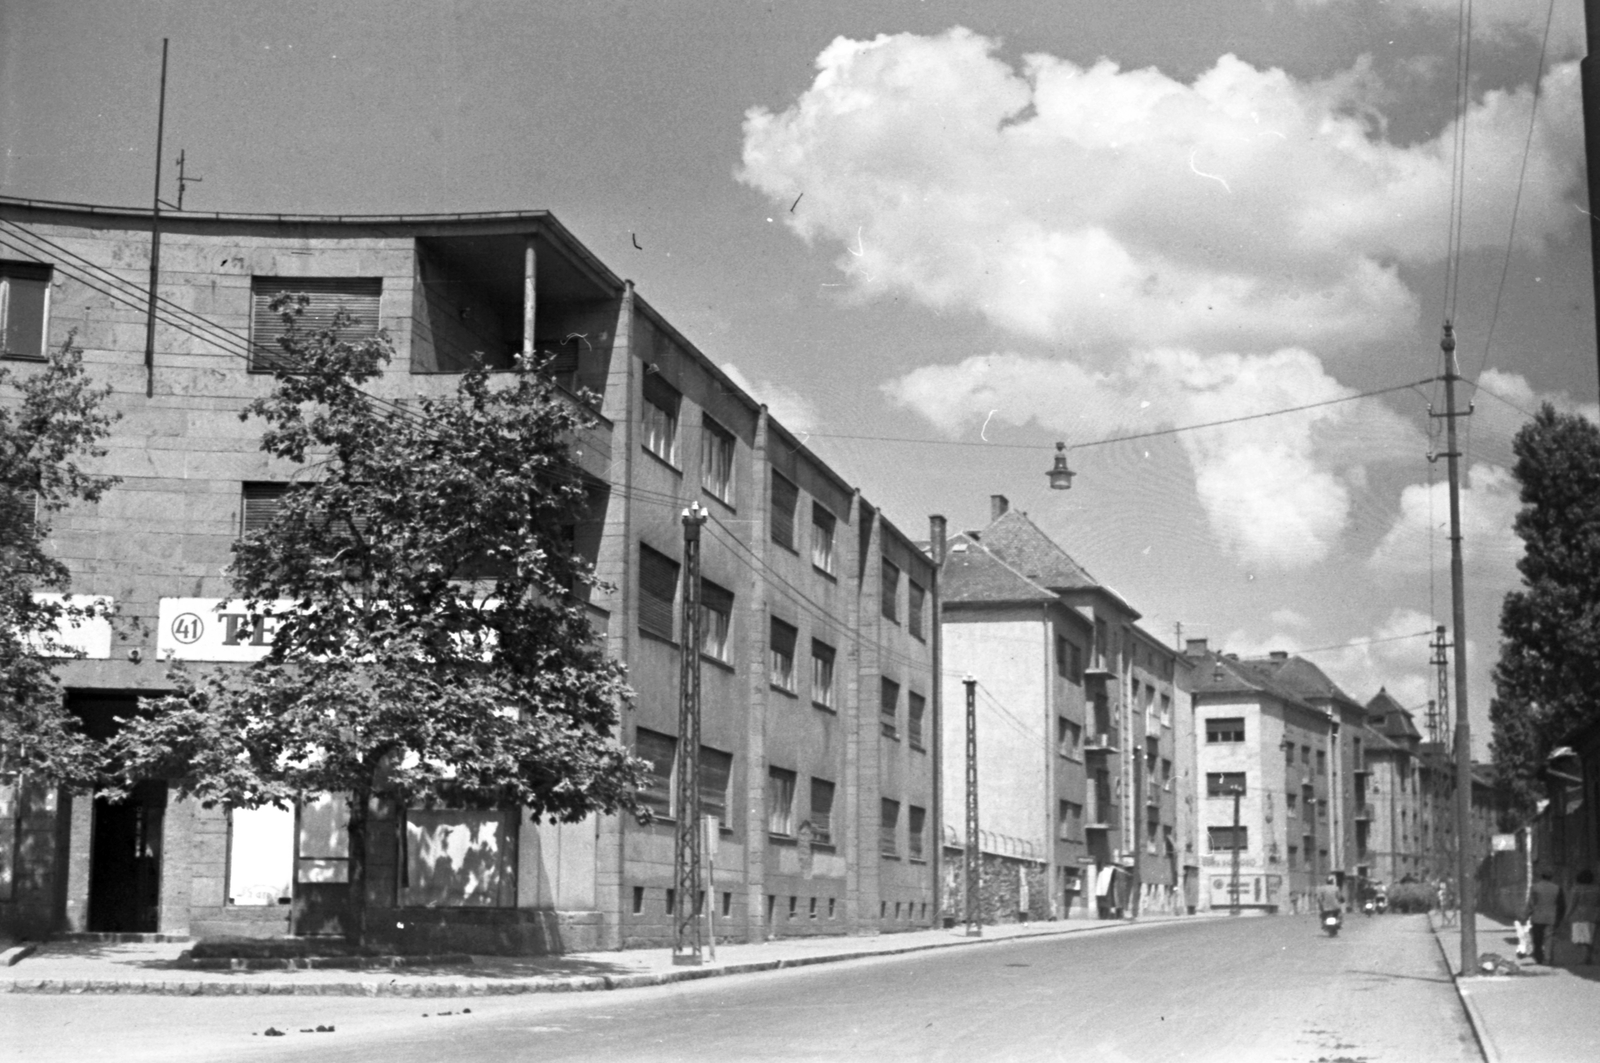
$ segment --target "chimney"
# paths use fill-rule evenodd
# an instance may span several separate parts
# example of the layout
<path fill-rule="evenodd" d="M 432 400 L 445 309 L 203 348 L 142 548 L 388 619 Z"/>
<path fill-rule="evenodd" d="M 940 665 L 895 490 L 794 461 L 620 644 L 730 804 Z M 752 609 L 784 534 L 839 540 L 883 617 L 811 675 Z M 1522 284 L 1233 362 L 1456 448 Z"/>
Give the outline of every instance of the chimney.
<path fill-rule="evenodd" d="M 1005 495 L 998 494 L 993 494 L 991 497 L 991 521 L 997 520 L 1008 512 L 1009 508 L 1009 502 Z"/>
<path fill-rule="evenodd" d="M 1204 657 L 1208 652 L 1208 643 L 1206 638 L 1190 638 L 1186 640 L 1184 654 L 1189 657 Z"/>
<path fill-rule="evenodd" d="M 930 515 L 929 520 L 929 552 L 935 567 L 943 565 L 947 551 L 947 519 L 941 515 Z"/>
<path fill-rule="evenodd" d="M 1275 650 L 1269 652 L 1270 659 L 1274 661 L 1286 661 L 1289 655 L 1288 655 L 1287 651 Z"/>

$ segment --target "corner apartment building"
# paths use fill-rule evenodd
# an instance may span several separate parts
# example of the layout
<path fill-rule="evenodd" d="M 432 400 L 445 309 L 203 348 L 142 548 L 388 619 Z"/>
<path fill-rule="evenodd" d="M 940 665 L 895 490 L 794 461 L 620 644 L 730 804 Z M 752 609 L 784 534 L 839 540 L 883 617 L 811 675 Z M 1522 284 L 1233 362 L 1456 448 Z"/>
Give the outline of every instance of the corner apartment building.
<path fill-rule="evenodd" d="M 1116 593 L 1095 579 L 1001 495 L 994 495 L 989 526 L 958 535 L 933 555 L 943 558 L 940 605 L 944 702 L 943 760 L 947 914 L 960 915 L 962 900 L 961 863 L 965 840 L 965 675 L 974 679 L 981 854 L 985 865 L 983 909 L 989 919 L 1050 918 L 1194 907 L 1184 894 L 1199 889 L 1193 841 L 1179 834 L 1181 783 L 1190 770 L 1177 729 L 1180 701 L 1187 696 L 1188 661 L 1137 627 L 1138 613 Z"/>
<path fill-rule="evenodd" d="M 1246 659 L 1209 650 L 1204 639 L 1190 639 L 1187 652 L 1195 662 L 1194 693 L 1196 779 L 1199 786 L 1199 827 L 1205 851 L 1201 859 L 1211 908 L 1233 904 L 1233 872 L 1237 865 L 1240 906 L 1274 911 L 1298 906 L 1329 873 L 1345 876 L 1338 808 L 1341 803 L 1341 715 L 1346 703 L 1355 704 L 1310 663 L 1278 652 L 1266 658 Z M 1238 827 L 1233 819 L 1237 792 Z"/>
<path fill-rule="evenodd" d="M 303 471 L 267 459 L 239 409 L 271 388 L 278 324 L 266 305 L 280 292 L 307 292 L 314 321 L 342 306 L 363 332 L 387 331 L 396 359 L 368 390 L 389 401 L 449 393 L 473 356 L 505 369 L 519 352 L 543 357 L 572 402 L 590 402 L 598 423 L 572 442 L 589 482 L 592 510 L 574 537 L 612 589 L 591 595 L 591 620 L 638 693 L 616 736 L 654 766 L 644 798 L 659 818 L 598 817 L 566 826 L 533 822 L 521 811 L 388 809 L 370 831 L 368 902 L 399 945 L 516 952 L 565 951 L 670 941 L 673 905 L 673 779 L 681 654 L 697 652 L 703 677 L 701 803 L 721 820 L 712 897 L 720 937 L 753 941 L 772 935 L 871 932 L 931 925 L 937 911 L 937 713 L 931 604 L 937 573 L 926 555 L 546 212 L 357 218 L 180 214 L 163 216 L 154 358 L 144 350 L 152 219 L 139 211 L 0 199 L 0 266 L 15 334 L 34 337 L 4 356 L 22 370 L 74 332 L 95 383 L 112 385 L 109 406 L 120 415 L 99 470 L 124 478 L 99 504 L 59 515 L 47 545 L 72 568 L 74 594 L 109 597 L 119 610 L 115 630 L 81 632 L 82 657 L 61 664 L 68 703 L 92 734 L 108 734 L 142 697 L 166 692 L 164 658 L 235 668 L 265 653 L 266 626 L 241 641 L 225 570 L 233 540 Z M 349 855 L 340 795 L 308 795 L 294 811 L 203 809 L 156 780 L 122 805 L 30 785 L 2 804 L 0 919 L 9 929 L 268 935 L 337 931 Z M 682 645 L 681 511 L 697 501 L 711 512 L 701 543 L 703 635 L 699 648 Z"/>

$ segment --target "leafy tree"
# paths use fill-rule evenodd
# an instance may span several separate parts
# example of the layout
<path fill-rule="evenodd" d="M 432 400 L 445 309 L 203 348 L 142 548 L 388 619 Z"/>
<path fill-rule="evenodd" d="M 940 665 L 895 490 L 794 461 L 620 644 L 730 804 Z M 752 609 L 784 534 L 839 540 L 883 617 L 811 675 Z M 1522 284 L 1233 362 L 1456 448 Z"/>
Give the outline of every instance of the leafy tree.
<path fill-rule="evenodd" d="M 96 502 L 118 478 L 91 474 L 80 462 L 105 455 L 99 443 L 109 432 L 113 417 L 102 408 L 110 388 L 94 388 L 85 373 L 81 351 L 70 336 L 36 371 L 16 373 L 0 368 L 0 527 L 0 778 L 12 778 L 21 771 L 80 791 L 93 787 L 99 767 L 99 751 L 66 710 L 55 672 L 62 658 L 75 655 L 57 636 L 65 629 L 109 615 L 110 610 L 98 604 L 61 600 L 71 585 L 69 568 L 42 548 L 50 530 L 49 517 L 77 502 Z"/>
<path fill-rule="evenodd" d="M 317 793 L 345 793 L 349 799 L 351 934 L 365 938 L 367 829 L 373 806 L 522 807 L 556 820 L 573 821 L 591 813 L 634 809 L 642 764 L 610 739 L 619 706 L 632 698 L 619 665 L 607 657 L 587 619 L 585 595 L 597 581 L 568 534 L 590 505 L 569 441 L 593 419 L 527 363 L 495 376 L 479 366 L 464 373 L 453 396 L 388 409 L 361 390 L 393 355 L 386 336 L 352 343 L 339 337 L 349 320 L 308 336 L 292 327 L 306 300 L 300 296 L 282 309 L 291 328 L 283 342 L 295 371 L 277 371 L 275 389 L 241 413 L 266 421 L 262 449 L 303 469 L 270 525 L 237 541 L 231 573 L 237 592 L 274 632 L 266 659 L 241 670 L 219 669 L 199 678 L 175 669 L 176 694 L 148 701 L 113 743 L 126 781 L 163 776 L 208 806 L 280 806 Z M 264 619 L 278 601 L 293 604 L 280 615 Z"/>
<path fill-rule="evenodd" d="M 1494 676 L 1497 694 L 1490 707 L 1493 730 L 1492 751 L 1500 779 L 1518 808 L 1526 815 L 1541 792 L 1537 776 L 1547 754 L 1579 727 L 1600 719 L 1600 522 L 1600 428 L 1579 415 L 1560 413 L 1547 403 L 1513 440 L 1522 507 L 1514 525 L 1526 548 L 1519 565 L 1524 587 L 1507 595 L 1501 614 L 1502 651 Z"/>

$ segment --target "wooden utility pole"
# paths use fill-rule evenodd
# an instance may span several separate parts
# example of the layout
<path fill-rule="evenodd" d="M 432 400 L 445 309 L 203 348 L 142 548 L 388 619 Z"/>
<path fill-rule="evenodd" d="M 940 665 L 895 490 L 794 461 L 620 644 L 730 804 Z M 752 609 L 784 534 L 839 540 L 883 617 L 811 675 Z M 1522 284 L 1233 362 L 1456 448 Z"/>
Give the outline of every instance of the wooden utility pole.
<path fill-rule="evenodd" d="M 1458 413 L 1456 406 L 1456 383 L 1459 378 L 1453 325 L 1446 321 L 1440 346 L 1445 356 L 1446 429 L 1450 522 L 1452 610 L 1456 713 L 1454 739 L 1456 778 L 1455 810 L 1456 826 L 1456 865 L 1460 919 L 1460 971 L 1464 975 L 1476 970 L 1475 885 L 1471 840 L 1472 765 L 1467 690 L 1465 617 L 1459 462 L 1456 419 L 1471 412 Z"/>
<path fill-rule="evenodd" d="M 1580 64 L 1589 208 L 1587 212 L 1591 242 L 1591 268 L 1597 331 L 1600 331 L 1600 216 L 1600 196 L 1595 195 L 1596 183 L 1600 181 L 1600 72 L 1595 66 L 1600 48 L 1600 0 L 1584 0 L 1586 31 L 1586 54 Z M 1600 347 L 1597 347 L 1597 364 L 1600 364 Z"/>

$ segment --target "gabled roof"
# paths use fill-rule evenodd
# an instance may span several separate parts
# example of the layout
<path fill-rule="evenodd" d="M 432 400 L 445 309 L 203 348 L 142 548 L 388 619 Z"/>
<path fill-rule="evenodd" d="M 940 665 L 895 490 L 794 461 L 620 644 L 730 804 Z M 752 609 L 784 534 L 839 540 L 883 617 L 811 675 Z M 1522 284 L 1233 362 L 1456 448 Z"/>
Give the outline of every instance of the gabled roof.
<path fill-rule="evenodd" d="M 1394 739 L 1412 744 L 1420 743 L 1422 735 L 1416 727 L 1410 712 L 1400 705 L 1383 687 L 1366 705 L 1369 726 Z"/>
<path fill-rule="evenodd" d="M 1141 615 L 1120 595 L 1093 577 L 1022 512 L 1013 510 L 1003 514 L 982 530 L 979 537 L 984 546 L 1018 572 L 1038 585 L 1057 591 L 1095 591 L 1107 596 L 1136 619 Z"/>
<path fill-rule="evenodd" d="M 1195 695 L 1251 693 L 1267 695 L 1311 711 L 1317 711 L 1300 692 L 1279 680 L 1272 670 L 1261 667 L 1258 661 L 1241 659 L 1235 656 L 1209 652 L 1195 664 L 1193 683 Z"/>
<path fill-rule="evenodd" d="M 973 604 L 982 603 L 1053 602 L 1060 601 L 1057 594 L 1027 578 L 989 550 L 984 543 L 964 534 L 951 540 L 940 576 L 940 598 L 943 606 L 965 603 Z"/>
<path fill-rule="evenodd" d="M 1253 658 L 1249 663 L 1268 671 L 1282 684 L 1297 692 L 1301 698 L 1308 701 L 1329 700 L 1342 703 L 1349 708 L 1360 711 L 1362 707 L 1335 683 L 1315 664 L 1299 656 L 1288 655 L 1281 657 Z"/>

